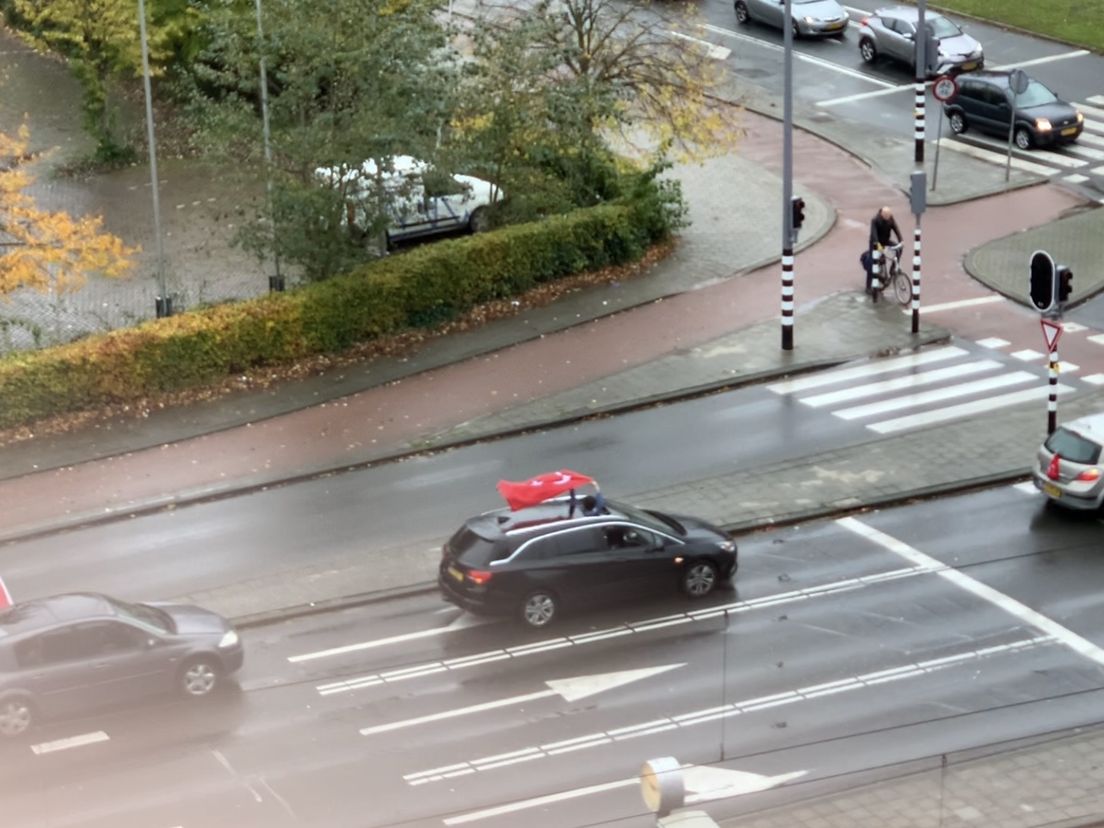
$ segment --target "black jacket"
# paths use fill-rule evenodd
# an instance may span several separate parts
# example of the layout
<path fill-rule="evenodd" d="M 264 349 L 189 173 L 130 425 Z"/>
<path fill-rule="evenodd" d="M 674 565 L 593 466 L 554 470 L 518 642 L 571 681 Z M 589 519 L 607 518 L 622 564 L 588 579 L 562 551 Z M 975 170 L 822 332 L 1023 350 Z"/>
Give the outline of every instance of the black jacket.
<path fill-rule="evenodd" d="M 880 210 L 871 221 L 869 242 L 872 249 L 877 244 L 888 246 L 891 240 L 891 234 L 896 234 L 898 243 L 904 240 L 894 217 L 891 216 L 888 220 L 882 218 Z"/>

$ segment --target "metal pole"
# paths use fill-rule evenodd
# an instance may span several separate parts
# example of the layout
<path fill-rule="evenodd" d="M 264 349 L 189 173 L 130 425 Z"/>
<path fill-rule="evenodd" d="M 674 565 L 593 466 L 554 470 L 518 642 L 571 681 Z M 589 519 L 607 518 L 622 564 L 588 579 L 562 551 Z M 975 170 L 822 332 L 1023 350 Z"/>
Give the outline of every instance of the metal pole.
<path fill-rule="evenodd" d="M 1048 435 L 1055 432 L 1057 424 L 1057 389 L 1059 369 L 1058 365 L 1057 338 L 1050 351 L 1048 370 L 1048 384 L 1049 388 L 1048 403 Z"/>
<path fill-rule="evenodd" d="M 786 351 L 793 350 L 794 305 L 794 267 L 792 213 L 792 64 L 793 38 L 791 9 L 793 0 L 784 0 L 784 96 L 783 141 L 783 218 L 781 303 L 782 349 Z"/>
<path fill-rule="evenodd" d="M 273 235 L 272 247 L 275 275 L 269 279 L 269 291 L 283 291 L 285 287 L 284 280 L 280 270 L 280 261 L 276 238 L 276 224 L 273 206 L 271 168 L 272 155 L 271 150 L 265 50 L 262 23 L 262 0 L 255 0 L 257 24 L 257 45 L 259 57 L 260 92 L 262 116 L 266 185 L 266 205 Z"/>
<path fill-rule="evenodd" d="M 933 176 L 930 191 L 934 192 L 936 188 L 937 177 L 939 165 L 939 159 L 941 144 L 942 131 L 943 109 L 942 104 L 938 107 L 938 120 L 937 137 L 935 145 L 935 156 L 933 168 Z"/>
<path fill-rule="evenodd" d="M 153 214 L 157 256 L 157 275 L 159 295 L 155 298 L 155 311 L 157 318 L 172 316 L 172 303 L 167 291 L 164 261 L 164 252 L 160 221 L 159 194 L 154 121 L 149 65 L 145 7 L 144 0 L 138 0 L 139 22 L 147 130 L 148 147 L 151 177 Z"/>
<path fill-rule="evenodd" d="M 921 219 L 927 192 L 923 182 L 926 129 L 925 117 L 927 100 L 925 85 L 929 57 L 926 53 L 929 43 L 925 22 L 926 0 L 918 0 L 918 28 L 916 36 L 917 51 L 914 110 L 915 114 L 914 171 L 912 178 L 912 198 L 914 218 L 913 267 L 911 311 L 911 333 L 918 334 L 920 325 L 921 247 L 922 236 Z"/>

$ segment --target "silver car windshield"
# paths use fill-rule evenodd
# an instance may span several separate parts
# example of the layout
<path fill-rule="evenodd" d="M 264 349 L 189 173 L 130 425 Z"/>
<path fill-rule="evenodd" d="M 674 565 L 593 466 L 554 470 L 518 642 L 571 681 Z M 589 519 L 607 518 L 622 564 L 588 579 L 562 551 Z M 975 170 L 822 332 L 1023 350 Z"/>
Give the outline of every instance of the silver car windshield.
<path fill-rule="evenodd" d="M 954 23 L 948 19 L 940 16 L 926 18 L 925 22 L 926 26 L 932 33 L 935 37 L 940 39 L 957 37 L 962 34 L 962 30 Z"/>

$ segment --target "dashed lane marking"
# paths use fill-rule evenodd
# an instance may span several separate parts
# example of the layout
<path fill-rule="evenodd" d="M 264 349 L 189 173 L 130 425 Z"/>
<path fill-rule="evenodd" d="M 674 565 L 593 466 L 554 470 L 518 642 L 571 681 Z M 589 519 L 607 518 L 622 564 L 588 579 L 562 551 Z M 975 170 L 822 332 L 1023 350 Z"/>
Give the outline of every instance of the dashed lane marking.
<path fill-rule="evenodd" d="M 41 755 L 107 741 L 111 738 L 103 731 L 96 731 L 75 736 L 32 745 L 31 749 L 34 754 Z"/>

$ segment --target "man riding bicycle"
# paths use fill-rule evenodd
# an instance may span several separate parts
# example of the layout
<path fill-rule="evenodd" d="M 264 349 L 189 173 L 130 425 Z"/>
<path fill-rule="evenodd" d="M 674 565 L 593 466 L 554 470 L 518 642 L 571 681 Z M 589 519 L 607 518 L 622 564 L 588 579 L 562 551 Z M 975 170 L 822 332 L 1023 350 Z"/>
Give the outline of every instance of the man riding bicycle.
<path fill-rule="evenodd" d="M 866 270 L 866 293 L 872 293 L 872 266 L 875 249 L 881 253 L 891 242 L 891 235 L 896 234 L 898 244 L 903 243 L 903 237 L 889 206 L 882 206 L 872 219 L 870 225 L 869 248 L 871 265 Z M 881 286 L 885 287 L 885 278 L 886 273 L 883 265 L 880 275 Z"/>

